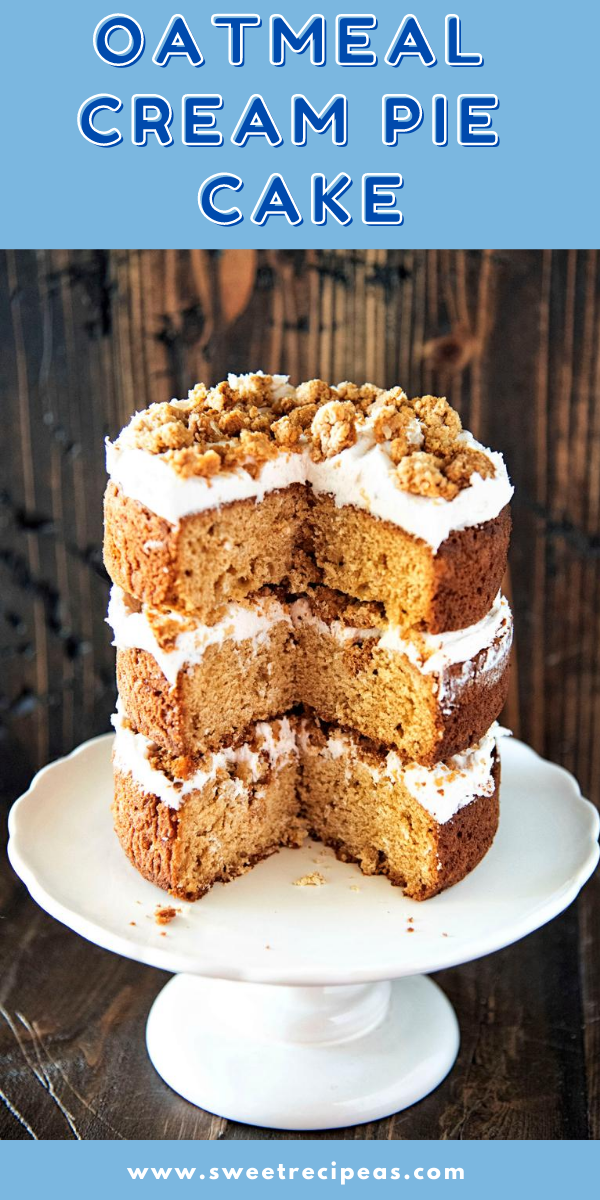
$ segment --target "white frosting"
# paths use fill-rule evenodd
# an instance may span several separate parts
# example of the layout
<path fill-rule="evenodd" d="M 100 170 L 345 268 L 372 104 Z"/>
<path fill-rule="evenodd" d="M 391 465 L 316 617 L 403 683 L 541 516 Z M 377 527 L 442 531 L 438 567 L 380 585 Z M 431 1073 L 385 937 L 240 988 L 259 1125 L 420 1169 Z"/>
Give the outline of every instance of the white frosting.
<path fill-rule="evenodd" d="M 302 596 L 287 606 L 274 596 L 256 598 L 249 604 L 230 603 L 221 619 L 213 625 L 206 625 L 174 610 L 165 611 L 164 615 L 169 621 L 182 623 L 183 628 L 169 648 L 161 647 L 148 617 L 148 609 L 142 605 L 138 612 L 131 608 L 123 591 L 115 584 L 111 589 L 107 620 L 114 633 L 113 645 L 119 650 L 136 649 L 145 651 L 153 656 L 170 685 L 174 687 L 181 670 L 190 670 L 201 661 L 208 647 L 212 645 L 222 646 L 227 639 L 236 643 L 251 641 L 255 651 L 266 644 L 275 625 L 283 622 L 297 629 L 308 623 L 343 643 L 371 640 L 384 652 L 405 656 L 423 674 L 431 677 L 433 690 L 446 713 L 463 688 L 472 678 L 474 671 L 473 661 L 484 649 L 488 652 L 477 664 L 478 677 L 485 674 L 488 682 L 503 670 L 512 642 L 512 617 L 507 600 L 499 592 L 486 617 L 466 629 L 438 634 L 420 634 L 415 641 L 390 623 L 370 628 L 349 626 L 338 620 L 327 623 L 314 612 L 309 599 Z M 449 668 L 462 663 L 464 668 L 458 675 L 449 676 Z"/>
<path fill-rule="evenodd" d="M 333 636 L 342 642 L 375 641 L 382 650 L 403 655 L 424 674 L 432 676 L 438 699 L 451 703 L 452 696 L 468 682 L 473 672 L 472 661 L 483 649 L 488 650 L 483 661 L 478 662 L 478 673 L 498 672 L 503 668 L 511 646 L 513 626 L 511 612 L 506 598 L 499 592 L 491 608 L 483 619 L 465 629 L 437 634 L 425 633 L 413 640 L 390 622 L 380 627 L 362 628 L 347 625 L 338 620 L 327 623 L 314 613 L 308 599 L 302 597 L 291 604 L 292 621 L 296 627 L 309 623 L 318 627 L 321 633 Z M 459 675 L 446 679 L 449 668 L 462 663 L 466 667 Z"/>
<path fill-rule="evenodd" d="M 294 453 L 283 450 L 276 457 L 265 462 L 255 479 L 245 468 L 236 468 L 209 478 L 179 476 L 162 457 L 131 445 L 126 431 L 116 443 L 106 442 L 107 471 L 125 494 L 172 524 L 176 524 L 185 516 L 244 499 L 262 500 L 268 492 L 285 488 L 294 483 L 309 484 L 317 493 L 331 495 L 337 507 L 352 505 L 399 526 L 410 534 L 425 541 L 435 552 L 451 532 L 478 525 L 496 517 L 510 500 L 513 492 L 501 454 L 487 450 L 466 431 L 458 439 L 466 447 L 484 450 L 495 466 L 495 475 L 485 479 L 475 472 L 469 484 L 452 500 L 414 495 L 398 488 L 389 442 L 377 443 L 374 431 L 376 411 L 358 429 L 357 443 L 320 463 L 313 462 L 306 444 Z M 229 382 L 241 390 L 248 386 L 248 376 L 231 376 Z M 275 390 L 280 395 L 288 389 L 286 376 L 275 376 Z M 419 445 L 422 435 L 416 420 L 413 441 Z"/>
<path fill-rule="evenodd" d="M 116 768 L 125 774 L 130 774 L 146 793 L 157 796 L 160 801 L 175 809 L 179 808 L 186 796 L 215 778 L 219 769 L 228 769 L 242 762 L 249 770 L 252 780 L 256 781 L 261 775 L 261 753 L 267 752 L 272 765 L 277 768 L 300 752 L 306 753 L 311 743 L 311 726 L 303 720 L 297 735 L 288 718 L 280 718 L 277 736 L 271 722 L 256 723 L 255 730 L 262 743 L 260 751 L 252 750 L 248 744 L 225 748 L 201 757 L 196 773 L 184 780 L 173 780 L 151 764 L 149 757 L 153 744 L 147 737 L 128 728 L 120 704 L 112 721 L 115 729 L 114 760 Z M 388 752 L 380 767 L 367 766 L 376 784 L 385 779 L 403 783 L 416 801 L 424 807 L 439 824 L 445 824 L 462 808 L 480 796 L 490 796 L 494 789 L 492 770 L 498 740 L 510 733 L 495 722 L 479 742 L 462 753 L 432 767 L 403 763 L 395 751 Z M 361 758 L 360 744 L 347 731 L 335 730 L 319 753 L 334 760 L 345 757 L 355 761 Z M 247 790 L 242 780 L 234 777 L 229 783 L 233 797 Z"/>
<path fill-rule="evenodd" d="M 480 524 L 497 516 L 510 500 L 513 492 L 501 454 L 487 450 L 466 433 L 461 435 L 462 445 L 485 451 L 495 466 L 495 477 L 484 479 L 475 472 L 471 477 L 470 486 L 461 490 L 453 500 L 415 495 L 400 489 L 395 482 L 395 469 L 389 454 L 389 444 L 374 442 L 371 418 L 365 424 L 354 446 L 321 463 L 314 463 L 307 455 L 307 479 L 317 493 L 333 494 L 336 506 L 351 505 L 367 510 L 373 515 L 401 527 L 408 533 L 426 542 L 435 552 L 451 532 Z"/>
<path fill-rule="evenodd" d="M 144 605 L 137 611 L 129 606 L 124 592 L 115 584 L 111 590 L 107 620 L 114 633 L 113 645 L 120 649 L 140 649 L 152 655 L 169 683 L 174 688 L 181 670 L 190 670 L 201 661 L 208 647 L 230 640 L 236 643 L 251 641 L 255 651 L 266 644 L 275 625 L 284 622 L 297 630 L 307 623 L 317 628 L 321 634 L 331 636 L 343 643 L 371 640 L 384 652 L 403 655 L 424 675 L 431 677 L 433 689 L 444 712 L 448 712 L 475 673 L 474 660 L 484 649 L 487 653 L 477 661 L 477 673 L 491 683 L 504 669 L 512 641 L 512 617 L 507 600 L 499 592 L 489 612 L 480 622 L 461 630 L 438 634 L 421 634 L 413 640 L 392 623 L 370 628 L 351 627 L 338 620 L 327 623 L 314 612 L 308 598 L 302 596 L 287 606 L 274 596 L 257 598 L 250 604 L 230 603 L 221 619 L 213 625 L 205 625 L 172 609 L 163 614 L 169 621 L 182 623 L 182 631 L 168 648 L 161 648 Z M 463 663 L 462 672 L 450 674 L 450 668 Z"/>
<path fill-rule="evenodd" d="M 254 499 L 259 503 L 268 492 L 285 488 L 292 484 L 306 482 L 305 454 L 281 454 L 265 463 L 256 479 L 242 467 L 210 478 L 195 477 L 181 478 L 161 456 L 136 448 L 121 446 L 106 441 L 107 470 L 112 480 L 119 485 L 125 495 L 138 501 L 151 511 L 175 525 L 185 516 L 244 499 Z"/>
<path fill-rule="evenodd" d="M 387 755 L 387 772 L 392 780 L 400 773 L 409 792 L 440 824 L 446 823 L 463 807 L 478 797 L 491 796 L 495 786 L 492 771 L 498 741 L 501 737 L 510 735 L 508 731 L 495 722 L 477 745 L 429 769 L 418 764 L 402 765 L 394 751 Z"/>
<path fill-rule="evenodd" d="M 282 621 L 291 626 L 291 619 L 286 607 L 274 597 L 256 598 L 251 606 L 234 603 L 229 604 L 221 620 L 212 625 L 205 625 L 173 610 L 164 614 L 170 621 L 182 623 L 182 632 L 178 634 L 173 646 L 168 649 L 160 647 L 144 606 L 138 612 L 131 609 L 122 590 L 115 585 L 111 589 L 107 620 L 114 633 L 114 645 L 119 649 L 137 649 L 146 651 L 153 656 L 170 685 L 174 687 L 181 669 L 191 669 L 201 661 L 208 647 L 212 645 L 221 646 L 226 639 L 238 643 L 251 640 L 255 649 L 267 642 L 273 626 Z"/>
<path fill-rule="evenodd" d="M 172 780 L 150 763 L 149 754 L 154 744 L 142 734 L 136 733 L 125 724 L 121 707 L 117 703 L 117 714 L 111 719 L 115 729 L 114 752 L 114 762 L 117 769 L 125 774 L 130 774 L 146 793 L 157 796 L 160 801 L 177 810 L 188 794 L 201 788 L 216 776 L 218 770 L 242 763 L 249 768 L 253 782 L 260 778 L 260 754 L 266 751 L 272 765 L 276 767 L 297 754 L 296 740 L 294 730 L 286 717 L 279 719 L 279 731 L 276 738 L 271 723 L 265 722 L 257 723 L 254 728 L 262 742 L 261 751 L 253 751 L 247 743 L 236 747 L 228 747 L 202 757 L 197 771 L 187 780 Z M 233 797 L 247 790 L 241 779 L 235 778 L 230 781 Z"/>
<path fill-rule="evenodd" d="M 479 742 L 462 753 L 432 767 L 403 763 L 395 751 L 390 751 L 379 767 L 367 766 L 376 784 L 385 779 L 402 782 L 414 799 L 426 809 L 438 824 L 445 824 L 460 810 L 478 797 L 492 795 L 495 786 L 492 771 L 495 752 L 499 738 L 509 735 L 509 731 L 501 727 L 495 722 Z M 350 733 L 338 731 L 328 739 L 320 754 L 336 759 L 346 754 L 350 760 L 360 758 L 360 747 Z M 306 729 L 303 736 L 307 737 Z"/>

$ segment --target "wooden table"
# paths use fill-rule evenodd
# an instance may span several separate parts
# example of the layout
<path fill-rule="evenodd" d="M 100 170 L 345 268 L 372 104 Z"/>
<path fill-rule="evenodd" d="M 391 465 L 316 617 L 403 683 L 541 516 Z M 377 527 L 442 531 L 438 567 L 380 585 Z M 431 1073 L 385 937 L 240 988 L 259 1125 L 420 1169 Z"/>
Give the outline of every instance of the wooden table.
<path fill-rule="evenodd" d="M 504 720 L 539 751 L 573 771 L 592 800 L 600 799 L 600 274 L 595 252 L 217 252 L 193 251 L 7 253 L 0 263 L 0 394 L 4 427 L 0 497 L 2 793 L 7 807 L 38 767 L 106 728 L 114 703 L 114 661 L 104 617 L 108 586 L 101 559 L 102 437 L 117 432 L 134 408 L 185 393 L 198 377 L 211 382 L 247 367 L 289 371 L 292 377 L 358 378 L 447 396 L 480 439 L 504 451 L 517 488 L 509 580 L 517 630 L 511 693 Z M 47 917 L 34 905 L 3 859 L 0 874 L 0 1100 L 0 1138 L 247 1138 L 257 1132 L 202 1113 L 169 1092 L 146 1059 L 143 1034 L 147 1011 L 165 976 L 92 947 Z M 463 1044 L 450 1079 L 415 1109 L 340 1136 L 378 1138 L 596 1138 L 600 1135 L 598 967 L 600 883 L 593 879 L 576 905 L 551 925 L 505 951 L 437 976 L 459 1013 Z"/>

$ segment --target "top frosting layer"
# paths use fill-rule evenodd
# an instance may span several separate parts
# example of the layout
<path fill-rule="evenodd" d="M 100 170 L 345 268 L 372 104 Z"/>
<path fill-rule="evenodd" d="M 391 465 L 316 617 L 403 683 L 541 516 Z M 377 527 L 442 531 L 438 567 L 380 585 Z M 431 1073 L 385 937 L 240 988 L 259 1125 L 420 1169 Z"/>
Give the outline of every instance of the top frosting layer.
<path fill-rule="evenodd" d="M 136 415 L 114 443 L 107 442 L 107 469 L 125 494 L 172 524 L 191 514 L 247 498 L 259 501 L 269 492 L 300 483 L 332 496 L 337 506 L 352 505 L 395 524 L 436 550 L 451 532 L 493 520 L 510 500 L 513 492 L 501 454 L 486 449 L 461 427 L 460 418 L 444 399 L 426 396 L 410 400 L 399 387 L 385 392 L 371 385 L 340 384 L 333 388 L 318 379 L 292 389 L 285 376 L 229 376 L 228 382 L 209 390 L 198 384 L 186 400 L 155 406 Z"/>

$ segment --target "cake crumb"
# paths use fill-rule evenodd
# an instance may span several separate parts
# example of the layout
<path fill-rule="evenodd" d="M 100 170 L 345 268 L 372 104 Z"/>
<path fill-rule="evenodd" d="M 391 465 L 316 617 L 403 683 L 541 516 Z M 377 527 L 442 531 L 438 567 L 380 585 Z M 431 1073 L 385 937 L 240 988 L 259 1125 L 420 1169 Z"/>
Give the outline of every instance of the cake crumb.
<path fill-rule="evenodd" d="M 350 890 L 357 893 L 361 890 L 359 886 L 355 884 L 351 884 L 353 885 L 350 885 Z"/>
<path fill-rule="evenodd" d="M 326 882 L 323 876 L 320 872 L 315 871 L 300 878 L 295 881 L 294 882 L 293 886 L 303 887 L 312 886 L 322 886 Z"/>
<path fill-rule="evenodd" d="M 130 926 L 135 926 L 136 924 L 136 922 L 134 921 L 130 921 Z"/>
<path fill-rule="evenodd" d="M 181 908 L 165 907 L 157 907 L 155 914 L 155 920 L 157 925 L 167 925 L 181 912 Z"/>

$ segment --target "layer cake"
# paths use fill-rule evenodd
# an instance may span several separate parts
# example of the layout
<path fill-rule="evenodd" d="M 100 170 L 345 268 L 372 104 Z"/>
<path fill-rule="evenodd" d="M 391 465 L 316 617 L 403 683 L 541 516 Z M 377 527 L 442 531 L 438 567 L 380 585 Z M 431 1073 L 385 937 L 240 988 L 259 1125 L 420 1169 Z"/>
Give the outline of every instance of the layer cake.
<path fill-rule="evenodd" d="M 105 560 L 114 584 L 108 613 L 115 637 L 120 705 L 115 746 L 115 828 L 127 852 L 142 874 L 177 894 L 195 899 L 216 881 L 227 881 L 281 845 L 298 845 L 307 829 L 368 873 L 382 873 L 416 899 L 424 899 L 465 877 L 490 846 L 498 820 L 499 768 L 496 721 L 506 697 L 512 618 L 500 590 L 509 539 L 511 486 L 501 456 L 478 444 L 443 397 L 408 398 L 402 390 L 310 381 L 293 389 L 285 377 L 255 374 L 192 389 L 187 400 L 152 406 L 136 416 L 106 452 L 110 478 L 105 501 Z"/>

